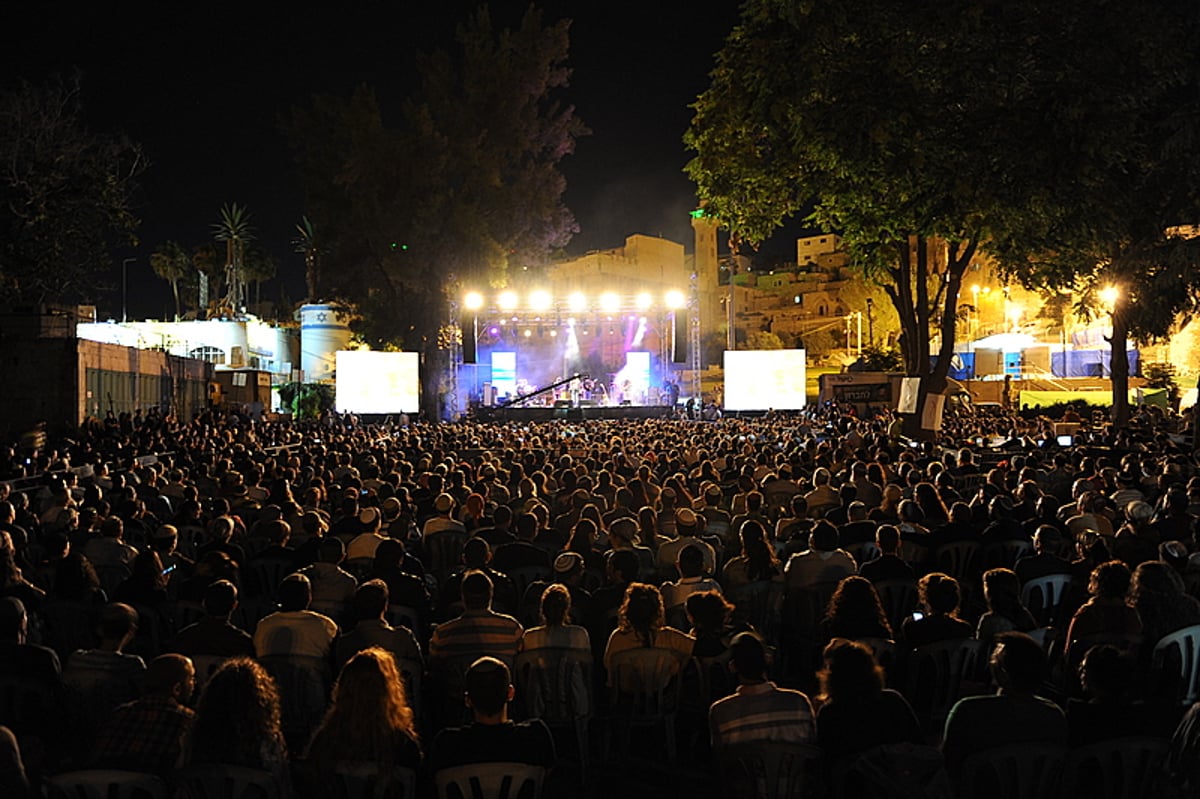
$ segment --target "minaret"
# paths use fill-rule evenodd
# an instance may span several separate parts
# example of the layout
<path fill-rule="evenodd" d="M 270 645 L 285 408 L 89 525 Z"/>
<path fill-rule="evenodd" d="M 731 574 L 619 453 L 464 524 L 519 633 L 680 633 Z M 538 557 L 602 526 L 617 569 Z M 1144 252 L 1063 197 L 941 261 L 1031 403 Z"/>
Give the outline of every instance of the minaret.
<path fill-rule="evenodd" d="M 694 265 L 697 276 L 699 295 L 701 335 L 705 336 L 719 331 L 725 320 L 721 312 L 717 250 L 717 236 L 718 226 L 715 218 L 706 215 L 702 208 L 691 212 L 691 222 L 694 232 Z"/>

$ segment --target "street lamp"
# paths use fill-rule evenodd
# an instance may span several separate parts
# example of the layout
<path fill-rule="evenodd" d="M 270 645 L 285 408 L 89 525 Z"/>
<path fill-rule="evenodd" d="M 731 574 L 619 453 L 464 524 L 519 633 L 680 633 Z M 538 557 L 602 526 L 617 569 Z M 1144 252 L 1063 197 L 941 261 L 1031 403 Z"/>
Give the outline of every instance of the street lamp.
<path fill-rule="evenodd" d="M 123 260 L 122 265 L 122 323 L 127 322 L 127 267 L 129 263 L 136 261 L 136 258 L 131 257 Z"/>

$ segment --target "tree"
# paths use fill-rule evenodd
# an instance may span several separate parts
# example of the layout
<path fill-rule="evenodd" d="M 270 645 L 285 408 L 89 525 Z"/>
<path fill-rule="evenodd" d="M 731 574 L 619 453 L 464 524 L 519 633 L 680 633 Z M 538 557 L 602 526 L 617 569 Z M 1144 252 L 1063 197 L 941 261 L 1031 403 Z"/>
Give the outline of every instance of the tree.
<path fill-rule="evenodd" d="M 745 342 L 738 348 L 748 350 L 780 350 L 784 348 L 782 341 L 778 335 L 769 331 L 757 330 L 748 332 Z"/>
<path fill-rule="evenodd" d="M 243 275 L 246 282 L 252 282 L 254 286 L 254 301 L 255 313 L 263 316 L 261 305 L 261 286 L 263 282 L 273 279 L 277 273 L 277 267 L 275 259 L 260 246 L 251 246 L 246 249 L 243 264 Z"/>
<path fill-rule="evenodd" d="M 0 91 L 0 296 L 9 307 L 39 305 L 49 300 L 72 301 L 95 297 L 101 276 L 111 264 L 110 249 L 117 244 L 134 245 L 137 221 L 131 204 L 136 180 L 147 165 L 138 146 L 125 138 L 91 133 L 83 123 L 78 76 L 38 85 L 23 82 Z"/>
<path fill-rule="evenodd" d="M 303 255 L 305 266 L 305 278 L 308 302 L 316 302 L 320 297 L 319 287 L 320 285 L 319 260 L 321 253 L 316 231 L 310 219 L 305 215 L 296 226 L 297 236 L 293 241 L 293 251 Z"/>
<path fill-rule="evenodd" d="M 158 246 L 149 259 L 150 264 L 156 275 L 170 283 L 172 289 L 175 305 L 175 319 L 178 320 L 182 314 L 180 283 L 186 281 L 194 270 L 191 256 L 176 241 L 167 241 Z"/>
<path fill-rule="evenodd" d="M 307 107 L 294 110 L 285 127 L 298 164 L 314 229 L 321 231 L 323 291 L 354 302 L 363 317 L 358 332 L 374 348 L 399 346 L 424 352 L 425 408 L 432 414 L 442 413 L 432 405 L 446 389 L 438 383 L 448 370 L 449 303 L 464 283 L 504 283 L 509 265 L 537 266 L 566 244 L 578 227 L 561 200 L 566 185 L 557 164 L 573 151 L 575 139 L 587 132 L 571 108 L 553 99 L 567 84 L 568 21 L 543 26 L 537 10 L 527 11 L 516 30 L 495 30 L 487 10 L 483 8 L 458 29 L 456 55 L 438 52 L 420 61 L 420 88 L 404 105 L 397 128 L 386 127 L 374 93 L 362 87 L 349 99 L 318 97 Z"/>
<path fill-rule="evenodd" d="M 245 259 L 246 245 L 254 239 L 254 230 L 250 223 L 251 216 L 244 206 L 239 206 L 236 202 L 222 206 L 219 220 L 211 226 L 214 239 L 226 244 L 225 265 L 225 286 L 226 292 L 220 304 L 224 314 L 235 316 L 243 312 L 247 300 L 245 288 Z"/>
<path fill-rule="evenodd" d="M 855 267 L 868 277 L 878 276 L 898 313 L 906 372 L 923 377 L 922 394 L 943 389 L 953 350 L 963 272 L 985 248 L 1010 266 L 1014 278 L 1053 289 L 1081 272 L 1085 250 L 1094 256 L 1129 238 L 1129 220 L 1121 222 L 1129 179 L 1143 172 L 1139 159 L 1156 150 L 1145 139 L 1164 117 L 1144 113 L 1173 85 L 1176 103 L 1190 108 L 1192 94 L 1178 88 L 1194 76 L 1193 15 L 1180 0 L 1161 0 L 1135 12 L 1111 2 L 1013 0 L 1004 3 L 896 4 L 880 0 L 797 3 L 784 0 L 748 0 L 739 25 L 722 50 L 708 90 L 698 100 L 687 142 L 698 154 L 687 167 L 709 209 L 737 236 L 758 241 L 790 215 L 810 211 L 813 224 L 842 233 Z M 1064 263 L 1073 255 L 1071 270 L 1037 272 L 1026 257 L 1032 253 Z M 1157 218 L 1157 231 L 1178 221 L 1170 215 Z M 935 354 L 930 350 L 933 329 L 941 339 Z"/>

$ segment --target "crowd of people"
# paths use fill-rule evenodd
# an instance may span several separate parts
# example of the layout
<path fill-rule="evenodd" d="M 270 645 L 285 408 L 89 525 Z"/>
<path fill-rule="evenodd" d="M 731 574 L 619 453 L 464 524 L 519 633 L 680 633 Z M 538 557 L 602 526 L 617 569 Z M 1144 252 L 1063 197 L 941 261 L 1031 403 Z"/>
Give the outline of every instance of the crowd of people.
<path fill-rule="evenodd" d="M 736 766 L 748 753 L 786 744 L 820 756 L 813 779 L 829 782 L 877 775 L 902 752 L 931 785 L 961 783 L 973 756 L 1013 743 L 1073 749 L 1129 737 L 1169 742 L 1158 789 L 1184 796 L 1200 790 L 1200 705 L 1185 705 L 1196 689 L 1161 643 L 1200 624 L 1200 470 L 1183 417 L 1143 408 L 1121 429 L 1076 414 L 1065 446 L 1046 417 L 958 415 L 929 441 L 910 441 L 888 413 L 864 419 L 850 409 L 827 406 L 806 413 L 739 418 L 376 425 L 330 418 L 318 424 L 261 421 L 211 412 L 185 423 L 163 414 L 132 415 L 0 451 L 0 676 L 7 699 L 0 707 L 0 793 L 29 796 L 50 776 L 87 768 L 120 768 L 174 780 L 187 770 L 218 763 L 256 768 L 303 796 L 348 762 L 411 770 L 422 787 L 455 766 L 504 762 L 578 773 L 599 755 L 617 784 L 636 718 L 623 704 L 636 693 L 657 692 L 657 721 L 644 749 L 663 762 L 680 757 L 717 769 L 727 785 L 753 779 Z M 552 692 L 532 673 L 570 661 L 565 690 Z M 602 736 L 554 734 L 564 712 Z M 930 672 L 930 659 L 949 651 L 957 670 Z M 592 743 L 616 737 L 622 754 Z"/>

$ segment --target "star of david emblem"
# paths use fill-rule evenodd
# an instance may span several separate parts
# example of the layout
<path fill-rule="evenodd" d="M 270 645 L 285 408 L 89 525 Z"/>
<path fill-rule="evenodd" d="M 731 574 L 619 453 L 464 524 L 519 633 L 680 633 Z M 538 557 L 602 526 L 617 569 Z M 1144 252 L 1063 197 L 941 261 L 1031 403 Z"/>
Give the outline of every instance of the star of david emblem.
<path fill-rule="evenodd" d="M 323 322 L 327 321 L 327 313 L 323 312 L 318 313 L 316 318 L 318 322 Z"/>

